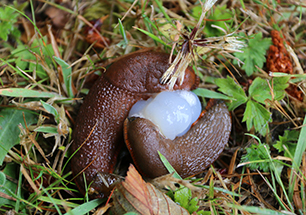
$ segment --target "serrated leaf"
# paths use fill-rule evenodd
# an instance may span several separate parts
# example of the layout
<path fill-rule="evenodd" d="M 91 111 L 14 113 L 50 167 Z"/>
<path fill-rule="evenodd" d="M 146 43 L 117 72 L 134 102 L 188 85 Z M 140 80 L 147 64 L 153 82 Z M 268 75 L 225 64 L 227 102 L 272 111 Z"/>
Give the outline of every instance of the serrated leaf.
<path fill-rule="evenodd" d="M 255 66 L 262 68 L 265 62 L 266 62 L 266 58 L 265 56 L 268 49 L 272 43 L 270 38 L 266 38 L 262 39 L 262 32 L 260 32 L 260 33 L 252 35 L 254 37 L 248 40 L 248 46 L 240 50 L 244 52 L 243 53 L 237 52 L 234 53 L 235 57 L 239 58 L 244 64 L 242 67 L 245 71 L 248 76 L 252 75 L 257 69 Z"/>
<path fill-rule="evenodd" d="M 186 187 L 183 188 L 178 190 L 174 193 L 174 201 L 180 205 L 181 206 L 187 209 L 189 201 L 191 200 L 191 190 Z"/>
<path fill-rule="evenodd" d="M 19 135 L 21 130 L 17 127 L 20 123 L 23 127 L 25 127 L 24 123 L 23 112 L 24 114 L 27 125 L 31 125 L 37 121 L 37 115 L 34 113 L 28 111 L 15 109 L 11 108 L 7 108 L 5 109 L 1 109 L 0 112 L 0 165 L 2 165 L 6 154 L 14 145 L 18 144 L 20 140 Z"/>
<path fill-rule="evenodd" d="M 145 182 L 135 168 L 131 165 L 124 181 L 118 184 L 112 196 L 114 205 L 111 210 L 116 214 L 123 214 L 127 212 L 134 212 L 138 214 L 189 214 L 187 210 L 181 207 L 174 202 L 167 196 L 157 189 L 151 184 Z"/>
<path fill-rule="evenodd" d="M 0 34 L 0 38 L 7 42 L 8 38 L 8 35 L 13 32 L 17 30 L 17 28 L 13 26 L 17 21 L 17 17 L 20 15 L 17 13 L 9 7 L 0 7 L 0 30 L 1 28 Z"/>
<path fill-rule="evenodd" d="M 230 97 L 231 97 L 231 102 L 229 105 L 229 109 L 230 111 L 233 110 L 242 104 L 244 104 L 248 99 L 243 90 L 237 83 L 235 83 L 233 79 L 228 76 L 226 79 L 220 78 L 215 80 L 216 85 L 220 88 L 218 90 L 227 95 Z"/>
<path fill-rule="evenodd" d="M 174 201 L 181 206 L 186 209 L 187 209 L 190 214 L 198 210 L 199 206 L 197 206 L 198 201 L 197 198 L 193 198 L 192 200 L 192 194 L 190 189 L 186 187 L 184 187 L 180 189 L 176 191 L 175 190 L 174 197 Z"/>
<path fill-rule="evenodd" d="M 272 95 L 269 86 L 270 83 L 270 85 L 273 91 L 274 96 L 274 100 L 280 100 L 284 98 L 285 94 L 285 89 L 289 86 L 288 82 L 290 78 L 291 77 L 288 76 L 284 77 L 276 77 L 271 80 L 268 84 L 267 80 L 257 77 L 252 83 L 249 89 L 249 94 L 251 98 L 263 104 L 265 104 L 265 100 L 268 99 L 272 101 Z"/>
<path fill-rule="evenodd" d="M 199 208 L 198 204 L 198 200 L 195 196 L 195 198 L 191 199 L 188 206 L 188 211 L 191 215 L 194 211 L 195 213 Z"/>
<path fill-rule="evenodd" d="M 262 79 L 259 77 L 257 77 L 252 83 L 250 87 L 249 86 L 249 91 L 248 91 L 250 96 L 255 100 L 264 104 L 265 99 L 270 99 L 271 101 L 271 95 L 269 87 L 267 83 L 267 80 Z"/>
<path fill-rule="evenodd" d="M 250 162 L 248 165 L 248 167 L 252 170 L 260 169 L 266 172 L 269 170 L 269 162 L 270 162 L 269 158 L 270 150 L 269 145 L 260 143 L 256 144 L 253 144 L 245 150 L 248 152 L 242 158 L 242 162 Z"/>
<path fill-rule="evenodd" d="M 262 105 L 254 101 L 249 100 L 247 103 L 242 122 L 246 122 L 247 126 L 248 131 L 249 130 L 254 126 L 256 131 L 260 133 L 260 134 L 264 136 L 267 133 L 268 129 L 268 122 L 271 122 L 271 116 L 270 112 L 265 109 Z"/>
<path fill-rule="evenodd" d="M 278 149 L 278 152 L 283 152 L 284 150 L 284 156 L 290 158 L 292 155 L 294 158 L 295 149 L 296 151 L 297 142 L 299 135 L 300 132 L 297 130 L 285 130 L 285 131 L 283 136 L 279 136 L 279 140 L 272 146 L 277 149 Z M 284 149 L 284 146 L 288 149 L 289 153 Z M 289 154 L 290 152 L 290 156 Z"/>

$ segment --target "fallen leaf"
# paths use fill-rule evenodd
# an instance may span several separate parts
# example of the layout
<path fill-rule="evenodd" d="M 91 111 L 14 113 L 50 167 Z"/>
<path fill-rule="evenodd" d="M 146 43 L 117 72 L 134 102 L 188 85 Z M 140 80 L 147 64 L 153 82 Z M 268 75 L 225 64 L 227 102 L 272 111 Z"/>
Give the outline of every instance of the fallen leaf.
<path fill-rule="evenodd" d="M 123 214 L 127 212 L 133 212 L 141 214 L 189 214 L 187 210 L 178 205 L 167 196 L 157 189 L 151 184 L 144 181 L 133 165 L 131 165 L 127 174 L 125 180 L 117 185 L 112 197 L 114 206 L 111 211 L 115 214 Z"/>

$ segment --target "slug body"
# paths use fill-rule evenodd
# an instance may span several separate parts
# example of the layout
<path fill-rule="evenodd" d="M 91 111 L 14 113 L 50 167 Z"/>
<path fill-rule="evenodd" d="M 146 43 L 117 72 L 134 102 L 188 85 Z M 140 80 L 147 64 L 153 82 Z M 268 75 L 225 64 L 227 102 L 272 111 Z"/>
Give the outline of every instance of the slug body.
<path fill-rule="evenodd" d="M 203 116 L 199 118 L 197 122 L 182 136 L 177 137 L 173 140 L 165 138 L 160 132 L 157 126 L 153 124 L 150 120 L 143 118 L 136 117 L 126 118 L 124 125 L 124 132 L 126 143 L 131 154 L 134 162 L 138 169 L 147 177 L 153 178 L 169 173 L 161 161 L 158 151 L 167 159 L 172 166 L 179 174 L 183 178 L 201 173 L 204 169 L 215 161 L 219 156 L 223 150 L 229 138 L 231 127 L 231 120 L 229 112 L 225 104 L 223 103 L 216 103 L 205 112 Z"/>
<path fill-rule="evenodd" d="M 120 59 L 111 65 L 107 71 L 97 80 L 90 90 L 84 101 L 80 109 L 76 120 L 73 137 L 72 151 L 76 152 L 72 158 L 72 169 L 74 176 L 84 171 L 87 185 L 94 179 L 98 172 L 108 173 L 112 172 L 116 162 L 116 157 L 124 143 L 123 136 L 123 123 L 130 109 L 138 100 L 147 99 L 154 94 L 168 89 L 168 85 L 161 85 L 159 79 L 169 66 L 169 54 L 153 52 L 140 52 L 131 54 Z M 186 69 L 183 85 L 176 84 L 174 89 L 178 89 L 191 90 L 196 88 L 198 79 L 191 68 Z M 84 178 L 81 173 L 77 178 L 77 184 L 80 190 L 84 193 Z"/>

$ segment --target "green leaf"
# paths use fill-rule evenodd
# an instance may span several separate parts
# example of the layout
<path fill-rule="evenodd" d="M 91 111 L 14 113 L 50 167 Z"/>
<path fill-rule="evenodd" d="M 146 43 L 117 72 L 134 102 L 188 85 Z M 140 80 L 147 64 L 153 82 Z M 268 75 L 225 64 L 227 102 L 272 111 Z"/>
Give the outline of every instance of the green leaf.
<path fill-rule="evenodd" d="M 19 44 L 12 52 L 13 57 L 17 58 L 15 63 L 16 63 L 17 68 L 18 67 L 26 72 L 31 72 L 35 71 L 37 75 L 40 79 L 44 79 L 49 77 L 44 68 L 41 64 L 44 62 L 44 66 L 48 66 L 51 68 L 52 64 L 55 66 L 54 62 L 52 58 L 55 54 L 51 44 L 47 44 L 48 41 L 46 36 L 38 39 L 34 39 L 32 45 L 31 43 L 31 47 L 25 46 L 27 45 Z M 62 52 L 62 49 L 59 49 L 60 52 Z"/>
<path fill-rule="evenodd" d="M 295 172 L 299 172 L 299 168 L 301 164 L 303 155 L 306 149 L 306 116 L 304 116 L 303 126 L 302 126 L 300 134 L 298 140 L 297 146 L 294 154 L 293 163 L 293 169 L 296 171 L 291 171 L 290 179 L 289 192 L 290 199 L 292 199 L 294 188 L 295 186 L 296 174 L 293 173 Z"/>
<path fill-rule="evenodd" d="M 265 172 L 268 172 L 269 170 L 270 164 L 269 166 L 270 161 L 269 159 L 270 149 L 269 145 L 265 144 L 263 144 L 259 142 L 257 146 L 257 144 L 252 144 L 250 147 L 246 148 L 247 153 L 241 158 L 242 162 L 250 162 L 250 163 L 246 165 L 252 170 L 253 170 L 259 169 Z"/>
<path fill-rule="evenodd" d="M 0 183 L 0 192 L 12 197 L 11 193 L 15 193 L 13 192 L 16 191 L 17 187 L 17 184 L 11 180 L 6 180 L 6 178 L 7 176 L 12 179 L 17 179 L 17 175 L 16 164 L 12 163 L 8 163 L 5 167 L 2 173 L 1 171 L 1 178 L 5 180 L 1 182 Z M 16 205 L 16 201 L 10 200 L 6 198 L 0 197 L 0 207 L 4 205 L 10 205 L 14 206 Z"/>
<path fill-rule="evenodd" d="M 188 208 L 187 209 L 191 215 L 194 211 L 195 213 L 199 208 L 198 204 L 198 200 L 195 196 L 195 198 L 191 199 L 188 205 Z"/>
<path fill-rule="evenodd" d="M 29 68 L 29 64 L 31 64 L 31 63 L 27 61 L 31 60 L 29 61 L 35 61 L 36 59 L 34 55 L 28 50 L 31 49 L 22 44 L 20 44 L 15 48 L 17 49 L 12 50 L 11 54 L 12 52 L 13 57 L 16 57 L 16 61 L 15 61 L 17 68 L 18 66 L 21 70 L 25 70 Z M 44 76 L 47 77 L 46 73 Z"/>
<path fill-rule="evenodd" d="M 2 165 L 5 157 L 7 153 L 14 145 L 18 144 L 20 140 L 19 136 L 20 132 L 20 130 L 18 126 L 20 123 L 25 128 L 23 114 L 24 114 L 27 125 L 31 125 L 37 121 L 37 115 L 34 113 L 28 111 L 15 109 L 11 108 L 6 108 L 4 109 L 0 109 L 0 165 Z"/>
<path fill-rule="evenodd" d="M 0 172 L 0 186 L 3 186 L 5 184 L 6 180 L 6 175 L 2 172 Z"/>
<path fill-rule="evenodd" d="M 47 98 L 58 97 L 62 99 L 63 97 L 57 94 L 53 93 L 40 91 L 28 89 L 22 88 L 7 88 L 3 89 L 0 89 L 0 95 L 6 96 L 17 97 L 24 97 L 41 98 Z"/>
<path fill-rule="evenodd" d="M 203 215 L 209 215 L 213 214 L 209 211 L 205 211 L 201 210 L 196 212 L 198 213 L 196 214 Z"/>
<path fill-rule="evenodd" d="M 67 206 L 68 207 L 75 208 L 79 205 L 77 204 L 72 202 L 66 201 L 62 199 L 58 199 L 47 196 L 39 196 L 38 199 L 44 202 L 53 203 L 57 204 L 58 205 L 63 205 L 63 204 Z"/>
<path fill-rule="evenodd" d="M 9 7 L 0 7 L 0 30 L 1 28 L 0 34 L 0 38 L 7 42 L 8 38 L 8 35 L 12 33 L 16 34 L 14 35 L 16 36 L 20 35 L 20 33 L 16 27 L 13 25 L 18 21 L 17 17 L 18 19 L 19 14 L 17 13 Z M 19 33 L 16 32 L 18 31 Z"/>
<path fill-rule="evenodd" d="M 165 46 L 169 48 L 170 48 L 172 47 L 163 41 L 163 40 L 151 33 L 142 29 L 135 27 L 134 28 L 136 29 L 147 35 L 157 42 L 158 42 Z"/>
<path fill-rule="evenodd" d="M 231 97 L 226 96 L 223 94 L 221 94 L 217 92 L 212 91 L 207 89 L 202 88 L 198 88 L 192 91 L 192 92 L 196 94 L 197 96 L 201 96 L 201 97 L 217 99 L 231 100 L 233 98 Z"/>
<path fill-rule="evenodd" d="M 185 208 L 189 207 L 188 206 L 188 204 L 191 198 L 191 190 L 186 187 L 182 187 L 184 188 L 177 190 L 174 194 L 174 201 L 180 205 L 181 206 Z"/>
<path fill-rule="evenodd" d="M 62 68 L 63 76 L 63 77 L 66 89 L 67 95 L 71 98 L 73 98 L 74 97 L 72 87 L 72 70 L 69 64 L 68 64 L 63 60 L 55 56 L 53 57 L 55 60 Z"/>
<path fill-rule="evenodd" d="M 279 140 L 272 146 L 277 149 L 279 153 L 284 151 L 284 156 L 287 157 L 291 158 L 292 155 L 293 157 L 296 149 L 297 143 L 297 142 L 299 135 L 300 132 L 297 130 L 285 130 L 284 134 L 283 136 L 279 136 Z M 289 153 L 284 149 L 284 146 L 288 149 Z"/>
<path fill-rule="evenodd" d="M 58 124 L 60 121 L 60 116 L 58 112 L 53 106 L 49 104 L 44 102 L 44 101 L 41 100 L 40 102 L 41 102 L 43 106 L 46 110 L 47 112 L 51 114 L 55 117 L 55 120 Z"/>
<path fill-rule="evenodd" d="M 122 36 L 124 40 L 123 43 L 123 47 L 121 48 L 126 48 L 127 44 L 128 46 L 128 41 L 124 27 L 122 24 L 121 20 L 118 18 L 119 28 L 120 33 Z"/>
<path fill-rule="evenodd" d="M 251 98 L 263 104 L 265 104 L 265 100 L 268 99 L 272 101 L 272 97 L 271 92 L 269 85 L 270 84 L 271 87 L 273 91 L 274 99 L 275 100 L 280 100 L 284 98 L 285 94 L 285 89 L 289 86 L 288 82 L 290 78 L 291 77 L 285 76 L 287 77 L 276 77 L 271 80 L 268 84 L 267 80 L 261 79 L 263 78 L 258 77 L 254 80 L 249 89 L 249 94 Z"/>
<path fill-rule="evenodd" d="M 177 190 L 174 194 L 174 201 L 182 207 L 188 210 L 189 213 L 191 214 L 196 211 L 198 210 L 199 206 L 197 206 L 198 202 L 198 199 L 196 198 L 191 199 L 192 196 L 191 191 L 189 188 L 185 187 L 182 188 Z"/>
<path fill-rule="evenodd" d="M 237 83 L 235 83 L 233 79 L 228 76 L 226 79 L 220 78 L 215 80 L 216 85 L 219 87 L 219 91 L 231 97 L 231 102 L 229 105 L 229 109 L 230 111 L 233 110 L 242 104 L 244 104 L 248 99 L 243 90 Z"/>
<path fill-rule="evenodd" d="M 162 154 L 158 151 L 159 156 L 164 165 L 169 172 L 170 173 L 174 173 L 173 176 L 175 178 L 182 179 L 180 176 L 168 161 Z"/>
<path fill-rule="evenodd" d="M 172 21 L 167 12 L 163 6 L 162 2 L 159 0 L 154 0 L 156 4 L 157 4 L 160 11 L 161 12 L 162 12 L 169 24 L 170 23 L 174 28 L 175 26 Z M 159 12 L 156 7 L 155 9 Z"/>
<path fill-rule="evenodd" d="M 227 25 L 227 26 L 233 21 L 231 20 L 233 16 L 232 12 L 228 9 L 226 8 L 227 6 L 226 5 L 220 6 L 221 5 L 216 5 L 213 10 L 212 13 L 208 18 L 210 20 L 216 20 L 214 21 L 207 21 L 205 25 L 204 32 L 207 38 L 208 37 L 214 37 L 224 35 L 224 32 L 221 30 L 217 28 L 210 26 L 213 25 L 214 25 L 224 29 L 225 30 L 227 30 L 226 23 Z M 197 13 L 198 15 L 198 17 L 202 14 L 198 12 L 193 10 L 193 14 Z M 219 20 L 221 20 L 223 21 L 217 21 Z M 224 21 L 222 20 L 226 20 L 227 21 Z M 197 6 L 200 7 L 202 6 Z"/>
<path fill-rule="evenodd" d="M 241 210 L 242 213 L 243 211 L 248 212 L 254 214 L 271 215 L 282 215 L 286 214 L 286 213 L 264 208 L 261 208 L 257 206 L 247 206 L 241 205 L 243 206 L 236 204 L 228 204 L 231 208 L 235 208 L 236 209 Z"/>
<path fill-rule="evenodd" d="M 252 34 L 253 38 L 249 39 L 247 48 L 240 49 L 244 52 L 243 53 L 237 52 L 234 53 L 235 57 L 239 58 L 244 64 L 242 67 L 245 71 L 248 76 L 252 75 L 257 69 L 255 66 L 262 68 L 265 62 L 266 62 L 266 58 L 265 56 L 268 49 L 272 43 L 270 38 L 266 38 L 262 39 L 262 32 L 259 33 L 254 35 L 253 36 Z M 238 64 L 237 60 L 234 63 Z"/>
<path fill-rule="evenodd" d="M 57 127 L 45 126 L 41 126 L 35 129 L 36 133 L 37 132 L 49 133 L 58 134 L 58 129 Z"/>
<path fill-rule="evenodd" d="M 271 84 L 273 86 L 274 98 L 274 99 L 279 101 L 280 100 L 284 98 L 286 94 L 285 90 L 289 85 L 290 76 L 285 76 L 283 77 L 277 77 L 272 79 L 271 83 L 273 83 L 273 85 Z"/>
<path fill-rule="evenodd" d="M 65 215 L 72 215 L 81 214 L 85 214 L 89 212 L 101 204 L 106 200 L 102 199 L 95 199 L 93 200 L 85 203 L 64 214 Z"/>
<path fill-rule="evenodd" d="M 249 100 L 247 103 L 242 122 L 246 122 L 247 126 L 248 131 L 249 130 L 254 126 L 256 131 L 260 133 L 260 134 L 264 136 L 267 133 L 268 129 L 268 122 L 272 122 L 270 121 L 272 120 L 270 112 L 265 109 L 262 105 L 254 101 Z"/>

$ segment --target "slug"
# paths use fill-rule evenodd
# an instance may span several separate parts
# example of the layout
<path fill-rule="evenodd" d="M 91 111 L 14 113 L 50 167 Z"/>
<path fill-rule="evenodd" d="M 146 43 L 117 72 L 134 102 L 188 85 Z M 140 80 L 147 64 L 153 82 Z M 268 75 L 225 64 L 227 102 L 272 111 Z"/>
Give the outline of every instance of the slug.
<path fill-rule="evenodd" d="M 167 90 L 169 86 L 160 84 L 159 79 L 169 66 L 169 54 L 147 51 L 133 53 L 121 58 L 110 66 L 93 85 L 80 108 L 75 124 L 73 135 L 73 143 L 71 148 L 74 153 L 71 161 L 73 174 L 76 176 L 76 183 L 80 190 L 84 195 L 85 183 L 88 185 L 96 176 L 98 172 L 108 173 L 112 173 L 116 162 L 116 158 L 121 148 L 124 144 L 123 135 L 123 123 L 127 116 L 130 109 L 137 101 L 146 99 L 159 92 Z M 177 83 L 174 87 L 175 90 L 180 89 L 189 91 L 197 87 L 199 80 L 192 69 L 188 67 L 185 72 L 184 81 L 181 86 Z M 86 183 L 84 180 L 83 172 L 85 175 Z"/>
<path fill-rule="evenodd" d="M 112 173 L 116 162 L 116 158 L 125 141 L 127 147 L 138 170 L 146 176 L 153 178 L 168 173 L 159 158 L 158 151 L 162 153 L 182 177 L 190 176 L 201 172 L 218 158 L 229 138 L 231 127 L 231 121 L 229 111 L 224 103 L 215 103 L 208 108 L 203 116 L 197 119 L 201 111 L 199 107 L 192 110 L 187 108 L 183 114 L 192 111 L 197 112 L 187 119 L 193 127 L 179 128 L 179 137 L 172 136 L 167 138 L 159 129 L 160 125 L 155 125 L 148 119 L 137 117 L 132 113 L 128 116 L 130 110 L 136 102 L 142 100 L 141 103 L 147 103 L 147 100 L 153 96 L 157 98 L 163 93 L 166 97 L 159 100 L 170 102 L 170 92 L 161 93 L 156 96 L 157 93 L 168 90 L 168 86 L 160 84 L 160 78 L 169 66 L 169 54 L 154 52 L 137 52 L 123 57 L 111 65 L 92 86 L 79 111 L 74 128 L 72 149 L 75 153 L 72 159 L 72 171 L 76 177 L 76 184 L 84 195 L 86 184 L 93 182 L 89 190 L 89 194 L 95 197 L 103 197 L 113 188 L 108 185 L 115 183 L 118 177 Z M 198 78 L 192 69 L 187 67 L 182 85 L 175 83 L 174 90 L 183 90 L 173 97 L 183 97 L 191 107 L 195 103 L 199 103 L 198 98 L 186 98 L 185 92 L 196 88 L 198 84 Z M 150 113 L 154 112 L 161 103 L 150 109 Z M 160 118 L 165 110 L 155 113 Z M 177 104 L 181 107 L 182 101 Z M 170 107 L 175 106 L 172 102 Z M 85 182 L 83 172 L 85 175 Z"/>
<path fill-rule="evenodd" d="M 231 120 L 229 112 L 225 104 L 212 100 L 216 104 L 210 104 L 208 109 L 203 114 L 186 133 L 173 139 L 167 138 L 163 135 L 158 126 L 148 119 L 139 117 L 130 117 L 125 120 L 124 125 L 124 137 L 128 148 L 135 164 L 142 174 L 148 177 L 153 178 L 169 173 L 161 161 L 158 151 L 165 157 L 178 173 L 183 178 L 203 172 L 207 166 L 213 163 L 219 156 L 223 150 L 225 145 L 228 141 L 231 129 Z M 175 125 L 170 126 L 174 127 Z"/>

